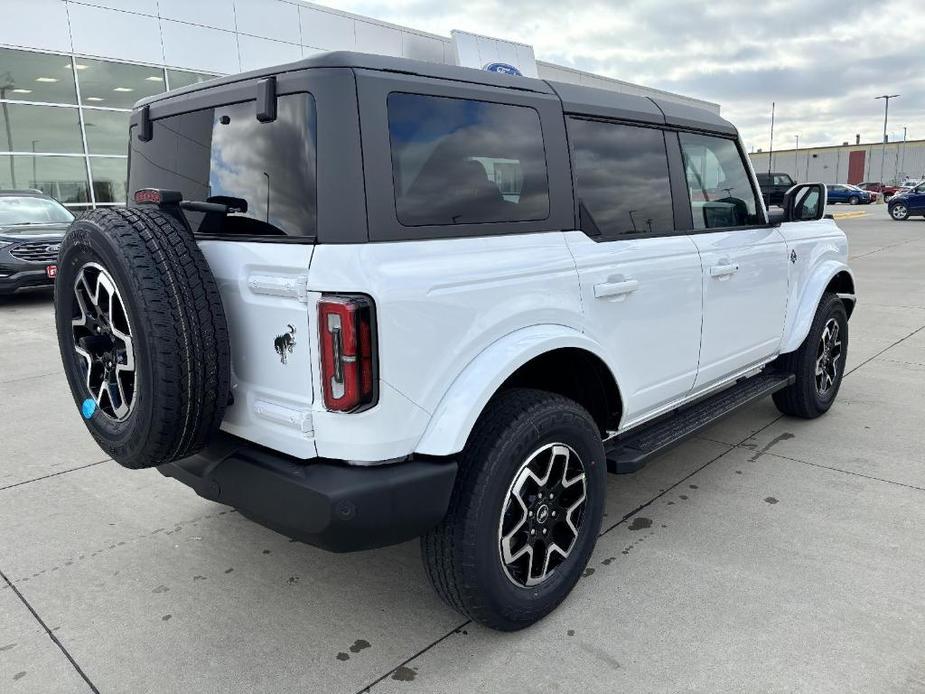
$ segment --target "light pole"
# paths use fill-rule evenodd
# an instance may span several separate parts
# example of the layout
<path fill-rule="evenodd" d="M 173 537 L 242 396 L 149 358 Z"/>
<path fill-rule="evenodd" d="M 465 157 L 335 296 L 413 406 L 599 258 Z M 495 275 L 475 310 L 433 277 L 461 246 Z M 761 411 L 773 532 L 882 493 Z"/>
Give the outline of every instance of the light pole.
<path fill-rule="evenodd" d="M 893 94 L 891 95 L 883 95 L 875 97 L 875 100 L 884 99 L 885 103 L 885 110 L 883 134 L 883 138 L 881 162 L 881 169 L 879 183 L 881 187 L 881 196 L 882 198 L 883 175 L 885 155 L 885 149 L 887 141 L 887 129 L 888 115 L 889 99 L 896 98 L 902 96 L 898 94 Z"/>
<path fill-rule="evenodd" d="M 905 177 L 905 157 L 906 149 L 907 131 L 907 127 L 903 127 L 903 142 L 901 163 L 900 166 L 901 172 Z"/>

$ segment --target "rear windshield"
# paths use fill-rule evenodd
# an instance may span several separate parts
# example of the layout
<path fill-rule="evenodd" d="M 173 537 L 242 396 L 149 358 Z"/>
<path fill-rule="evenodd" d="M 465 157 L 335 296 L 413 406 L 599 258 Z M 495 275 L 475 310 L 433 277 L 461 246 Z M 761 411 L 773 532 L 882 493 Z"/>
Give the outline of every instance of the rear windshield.
<path fill-rule="evenodd" d="M 206 109 L 152 121 L 152 139 L 146 143 L 133 136 L 130 143 L 129 194 L 141 188 L 157 188 L 181 191 L 185 200 L 206 201 L 214 197 L 242 198 L 247 204 L 247 211 L 219 219 L 197 213 L 186 213 L 193 229 L 199 233 L 213 235 L 314 237 L 316 233 L 316 116 L 314 99 L 309 93 L 279 96 L 275 121 L 262 123 L 256 119 L 256 102 L 252 101 Z"/>

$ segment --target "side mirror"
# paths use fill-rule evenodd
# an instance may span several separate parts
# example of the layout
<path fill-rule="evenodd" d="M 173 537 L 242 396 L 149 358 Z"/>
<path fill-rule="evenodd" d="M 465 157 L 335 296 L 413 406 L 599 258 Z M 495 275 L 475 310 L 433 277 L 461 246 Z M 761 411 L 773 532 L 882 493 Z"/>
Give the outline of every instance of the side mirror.
<path fill-rule="evenodd" d="M 806 183 L 793 186 L 785 194 L 780 215 L 769 212 L 769 219 L 772 223 L 810 221 L 822 219 L 824 215 L 827 198 L 826 186 L 821 183 Z M 783 217 L 779 220 L 775 217 Z"/>

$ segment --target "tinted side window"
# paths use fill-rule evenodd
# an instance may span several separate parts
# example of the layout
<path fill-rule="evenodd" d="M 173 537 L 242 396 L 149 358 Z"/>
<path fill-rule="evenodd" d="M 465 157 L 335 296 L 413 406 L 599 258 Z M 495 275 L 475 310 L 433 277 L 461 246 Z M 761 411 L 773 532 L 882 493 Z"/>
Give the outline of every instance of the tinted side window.
<path fill-rule="evenodd" d="M 758 212 L 759 207 L 744 164 L 735 141 L 723 138 L 683 132 L 679 134 L 691 202 L 694 229 L 700 229 L 742 226 L 760 224 L 764 221 Z"/>
<path fill-rule="evenodd" d="M 265 123 L 257 121 L 253 101 L 207 109 L 153 121 L 153 138 L 147 143 L 132 137 L 130 159 L 130 192 L 147 187 L 180 190 L 184 199 L 201 201 L 217 195 L 245 199 L 247 212 L 216 219 L 196 213 L 186 214 L 196 232 L 212 234 L 314 236 L 316 227 L 316 119 L 314 98 L 307 94 L 282 95 L 278 100 L 276 121 Z"/>
<path fill-rule="evenodd" d="M 406 226 L 541 220 L 549 216 L 549 200 L 546 162 L 539 116 L 533 108 L 481 101 L 392 92 L 387 98 L 388 118 L 396 209 L 399 221 Z"/>
<path fill-rule="evenodd" d="M 588 234 L 609 237 L 640 233 L 661 233 L 674 231 L 674 224 L 666 148 L 663 132 L 655 129 L 569 118 L 568 131 L 573 153 L 573 165 L 581 228 Z"/>

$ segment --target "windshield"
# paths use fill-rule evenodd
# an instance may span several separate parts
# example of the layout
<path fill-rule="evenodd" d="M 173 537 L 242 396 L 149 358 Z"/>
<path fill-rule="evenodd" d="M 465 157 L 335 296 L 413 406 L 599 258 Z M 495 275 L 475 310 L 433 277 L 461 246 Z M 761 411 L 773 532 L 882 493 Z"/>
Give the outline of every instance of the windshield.
<path fill-rule="evenodd" d="M 73 220 L 73 215 L 59 203 L 51 199 L 32 196 L 0 196 L 0 225 L 61 223 L 66 224 Z"/>

